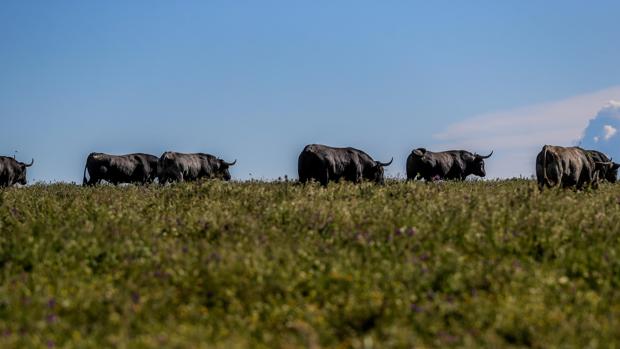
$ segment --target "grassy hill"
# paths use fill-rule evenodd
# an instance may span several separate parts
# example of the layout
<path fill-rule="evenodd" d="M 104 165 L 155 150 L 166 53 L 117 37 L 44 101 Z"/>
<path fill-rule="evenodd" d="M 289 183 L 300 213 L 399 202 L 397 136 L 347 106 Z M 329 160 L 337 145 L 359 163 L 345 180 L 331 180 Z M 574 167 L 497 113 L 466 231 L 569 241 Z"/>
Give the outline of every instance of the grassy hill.
<path fill-rule="evenodd" d="M 620 186 L 604 185 L 596 192 L 550 191 L 539 193 L 534 182 L 526 180 L 426 184 L 393 181 L 384 186 L 337 184 L 324 188 L 281 182 L 208 182 L 170 186 L 85 188 L 62 184 L 6 189 L 0 192 L 0 347 L 198 347 L 355 347 L 501 347 L 512 346 L 551 347 L 607 347 L 620 342 Z"/>

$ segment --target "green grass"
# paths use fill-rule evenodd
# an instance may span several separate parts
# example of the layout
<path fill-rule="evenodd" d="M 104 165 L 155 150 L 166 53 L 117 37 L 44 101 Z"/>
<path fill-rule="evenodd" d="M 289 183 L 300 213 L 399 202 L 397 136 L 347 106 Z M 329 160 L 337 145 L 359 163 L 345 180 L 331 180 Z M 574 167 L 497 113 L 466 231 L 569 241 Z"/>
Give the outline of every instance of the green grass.
<path fill-rule="evenodd" d="M 0 347 L 198 347 L 356 347 L 504 347 L 508 346 L 553 347 L 612 347 L 620 344 L 620 186 L 605 184 L 597 191 L 539 191 L 531 180 L 433 184 L 390 182 L 386 186 L 338 184 L 324 188 L 286 183 L 235 183 L 209 182 L 161 187 L 111 187 L 84 188 L 68 185 L 41 185 L 3 190 L 0 195 Z"/>

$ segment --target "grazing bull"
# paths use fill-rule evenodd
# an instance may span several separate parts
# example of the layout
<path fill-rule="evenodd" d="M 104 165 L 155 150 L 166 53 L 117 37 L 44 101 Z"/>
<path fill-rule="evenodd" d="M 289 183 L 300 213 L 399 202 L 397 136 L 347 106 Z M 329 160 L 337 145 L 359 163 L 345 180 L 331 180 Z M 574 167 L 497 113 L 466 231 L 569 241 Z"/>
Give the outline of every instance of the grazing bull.
<path fill-rule="evenodd" d="M 336 181 L 342 179 L 358 183 L 364 180 L 374 181 L 379 184 L 384 184 L 384 167 L 388 166 L 392 163 L 393 159 L 386 163 L 373 160 L 369 155 L 362 151 L 354 148 L 336 148 L 323 145 L 313 144 L 306 146 L 298 157 L 298 166 L 299 182 L 304 183 L 312 179 L 316 180 L 325 186 L 331 181 Z"/>
<path fill-rule="evenodd" d="M 605 180 L 611 183 L 615 183 L 617 179 L 618 173 L 618 168 L 620 168 L 620 164 L 614 163 L 609 169 L 604 166 L 599 174 L 599 180 Z M 612 159 L 607 157 L 604 153 L 594 150 L 587 150 L 591 157 L 593 161 L 598 162 L 604 163 L 608 162 L 612 162 Z"/>
<path fill-rule="evenodd" d="M 566 147 L 545 145 L 536 157 L 536 173 L 539 189 L 542 190 L 545 186 L 549 188 L 558 186 L 563 188 L 574 187 L 579 190 L 589 186 L 596 188 L 600 179 L 600 174 L 607 173 L 615 165 L 611 162 L 607 161 L 603 162 L 599 161 L 595 161 L 590 152 L 579 147 Z"/>
<path fill-rule="evenodd" d="M 30 164 L 26 164 L 18 161 L 10 157 L 0 156 L 0 187 L 6 187 L 11 186 L 16 184 L 27 185 L 27 168 L 33 165 L 34 161 L 33 158 Z"/>
<path fill-rule="evenodd" d="M 158 175 L 160 183 L 173 182 L 190 181 L 197 180 L 201 178 L 230 180 L 231 176 L 228 168 L 236 164 L 236 160 L 230 163 L 209 154 L 200 153 L 188 154 L 173 152 L 165 152 L 160 158 L 158 163 L 159 169 Z"/>
<path fill-rule="evenodd" d="M 471 174 L 482 177 L 486 176 L 484 160 L 490 157 L 493 153 L 493 150 L 489 155 L 484 156 L 462 150 L 455 150 L 439 152 L 434 152 L 428 151 L 424 148 L 419 148 L 413 150 L 407 159 L 407 180 L 414 180 L 419 177 L 429 181 L 436 179 L 453 180 L 464 180 L 467 176 Z"/>
<path fill-rule="evenodd" d="M 84 171 L 83 186 L 89 186 L 97 184 L 104 180 L 115 185 L 122 183 L 139 183 L 144 184 L 153 182 L 157 175 L 157 168 L 158 158 L 152 155 L 140 153 L 123 155 L 111 155 L 100 153 L 92 153 L 88 155 Z M 88 171 L 89 179 L 87 180 L 86 175 Z"/>

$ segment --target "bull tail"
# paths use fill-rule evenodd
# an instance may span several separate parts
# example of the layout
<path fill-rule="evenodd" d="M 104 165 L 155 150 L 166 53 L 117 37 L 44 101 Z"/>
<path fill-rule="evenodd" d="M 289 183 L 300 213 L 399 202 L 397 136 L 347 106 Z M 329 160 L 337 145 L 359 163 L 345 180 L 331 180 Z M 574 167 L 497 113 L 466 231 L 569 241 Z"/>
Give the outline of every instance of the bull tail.
<path fill-rule="evenodd" d="M 543 148 L 543 154 L 542 165 L 543 177 L 545 184 L 548 184 L 549 182 L 547 175 L 547 160 L 546 162 L 547 154 L 547 147 L 546 144 Z"/>
<path fill-rule="evenodd" d="M 559 160 L 553 152 L 548 152 L 548 147 L 546 144 L 543 148 L 543 160 L 542 158 L 543 169 L 542 167 L 544 183 L 549 187 L 553 187 L 561 185 L 562 179 L 561 174 L 555 173 L 555 177 L 552 182 L 548 177 L 547 170 L 547 156 L 550 155 L 556 163 L 557 167 Z"/>
<path fill-rule="evenodd" d="M 87 184 L 86 174 L 87 172 L 87 165 L 85 165 L 83 179 L 83 186 L 86 186 Z"/>

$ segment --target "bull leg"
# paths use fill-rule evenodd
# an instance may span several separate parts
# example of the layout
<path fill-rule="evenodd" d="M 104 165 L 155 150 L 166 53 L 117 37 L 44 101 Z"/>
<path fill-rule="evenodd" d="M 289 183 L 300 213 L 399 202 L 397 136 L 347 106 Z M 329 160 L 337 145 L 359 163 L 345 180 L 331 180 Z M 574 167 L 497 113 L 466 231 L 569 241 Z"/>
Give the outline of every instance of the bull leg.
<path fill-rule="evenodd" d="M 362 171 L 356 171 L 354 175 L 353 182 L 356 183 L 361 183 L 362 181 L 363 176 L 361 172 Z"/>
<path fill-rule="evenodd" d="M 97 185 L 100 181 L 101 180 L 95 177 L 91 177 L 87 182 L 87 186 L 93 186 Z"/>
<path fill-rule="evenodd" d="M 183 174 L 180 172 L 174 174 L 174 180 L 178 182 L 183 182 L 184 178 L 183 179 Z"/>
<path fill-rule="evenodd" d="M 326 187 L 328 183 L 329 179 L 329 173 L 328 169 L 325 169 L 321 174 L 319 177 L 319 181 L 322 186 Z"/>

